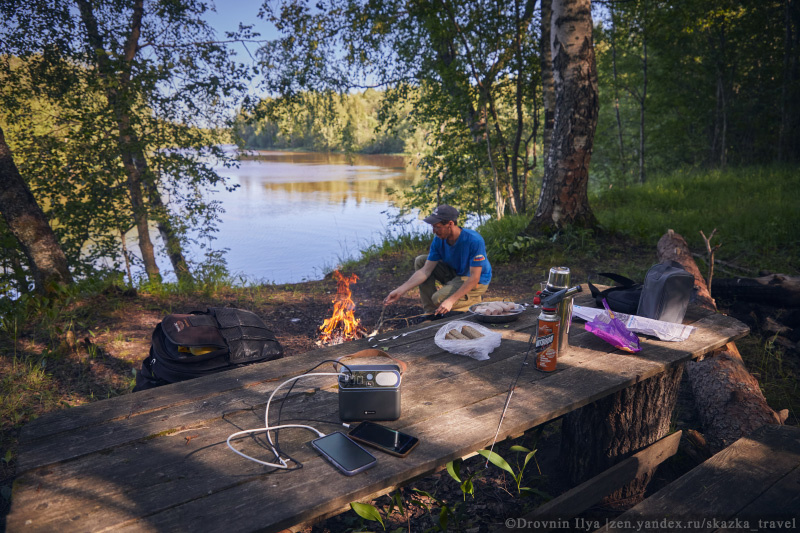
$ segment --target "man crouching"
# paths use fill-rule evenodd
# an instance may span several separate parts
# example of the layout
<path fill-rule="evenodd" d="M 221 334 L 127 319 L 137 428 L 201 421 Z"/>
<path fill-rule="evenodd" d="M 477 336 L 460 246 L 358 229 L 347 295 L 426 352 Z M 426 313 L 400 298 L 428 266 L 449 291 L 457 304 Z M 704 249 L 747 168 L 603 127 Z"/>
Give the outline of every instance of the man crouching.
<path fill-rule="evenodd" d="M 390 293 L 384 300 L 384 305 L 392 304 L 408 291 L 418 286 L 424 312 L 430 314 L 444 314 L 453 311 L 463 311 L 479 301 L 488 288 L 492 275 L 491 266 L 486 256 L 485 241 L 477 232 L 457 226 L 458 210 L 448 205 L 443 204 L 435 208 L 430 216 L 423 220 L 432 225 L 434 236 L 428 255 L 419 255 L 415 261 L 415 273 L 404 283 Z M 436 281 L 443 285 L 436 291 Z"/>

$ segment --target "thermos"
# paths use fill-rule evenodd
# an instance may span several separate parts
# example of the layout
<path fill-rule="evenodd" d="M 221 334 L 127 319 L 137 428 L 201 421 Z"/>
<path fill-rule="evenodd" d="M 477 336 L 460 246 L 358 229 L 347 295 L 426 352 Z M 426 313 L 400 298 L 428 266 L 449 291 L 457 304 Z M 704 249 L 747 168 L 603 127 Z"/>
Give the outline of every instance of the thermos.
<path fill-rule="evenodd" d="M 557 354 L 562 354 L 568 346 L 568 336 L 572 315 L 572 299 L 566 297 L 558 303 L 555 313 L 559 316 L 559 328 L 557 338 Z M 570 268 L 563 266 L 552 267 L 549 272 L 548 282 L 545 289 L 541 291 L 541 300 L 543 301 L 546 297 L 551 296 L 557 292 L 568 287 L 570 282 Z"/>

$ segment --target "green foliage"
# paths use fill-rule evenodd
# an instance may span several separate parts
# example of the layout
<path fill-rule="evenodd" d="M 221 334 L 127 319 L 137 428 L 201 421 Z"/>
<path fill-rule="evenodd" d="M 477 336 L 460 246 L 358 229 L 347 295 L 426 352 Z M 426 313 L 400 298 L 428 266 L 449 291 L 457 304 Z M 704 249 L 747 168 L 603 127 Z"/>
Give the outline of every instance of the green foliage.
<path fill-rule="evenodd" d="M 523 215 L 505 217 L 499 220 L 491 219 L 483 223 L 478 230 L 486 243 L 487 254 L 492 262 L 503 263 L 515 257 L 523 257 L 534 250 L 543 243 L 542 239 L 521 235 L 527 226 L 531 217 Z"/>
<path fill-rule="evenodd" d="M 639 169 L 642 111 L 644 115 L 644 162 L 647 180 L 651 171 L 662 172 L 684 167 L 766 164 L 778 161 L 799 161 L 800 141 L 785 128 L 800 121 L 800 108 L 791 102 L 800 101 L 800 77 L 793 65 L 799 52 L 797 39 L 787 41 L 787 35 L 796 35 L 800 24 L 800 7 L 777 0 L 756 0 L 708 2 L 693 1 L 661 3 L 650 0 L 611 3 L 596 26 L 595 45 L 599 73 L 600 110 L 591 169 L 595 188 L 626 186 L 639 181 Z"/>
<path fill-rule="evenodd" d="M 474 498 L 475 488 L 472 480 L 481 473 L 477 471 L 472 473 L 463 480 L 461 478 L 461 467 L 464 462 L 460 459 L 447 463 L 446 470 L 451 477 L 460 484 L 460 488 L 464 496 L 465 502 L 467 494 Z"/>
<path fill-rule="evenodd" d="M 487 450 L 479 450 L 478 453 L 499 468 L 509 473 L 515 481 L 517 490 L 517 494 L 534 494 L 549 499 L 549 495 L 535 488 L 521 486 L 524 472 L 530 460 L 534 458 L 536 450 L 531 450 L 522 446 L 515 445 L 510 448 L 511 451 L 526 454 L 522 464 L 517 463 L 517 471 L 504 459 L 495 452 Z"/>
<path fill-rule="evenodd" d="M 540 96 L 536 90 L 540 83 L 535 2 L 506 4 L 484 1 L 462 1 L 437 7 L 426 4 L 397 4 L 389 0 L 329 0 L 320 2 L 286 1 L 267 4 L 265 17 L 276 26 L 281 36 L 260 49 L 266 88 L 281 98 L 268 102 L 274 116 L 281 106 L 291 111 L 315 94 L 343 93 L 364 86 L 383 87 L 378 123 L 405 140 L 405 151 L 419 156 L 424 182 L 406 193 L 407 207 L 427 209 L 437 203 L 450 203 L 470 213 L 504 213 L 505 202 L 524 212 L 537 188 L 527 183 L 535 178 L 535 146 L 539 122 Z M 357 103 L 362 99 L 348 98 L 352 106 L 335 114 L 344 150 L 360 146 Z"/>
<path fill-rule="evenodd" d="M 607 230 L 622 232 L 642 242 L 655 242 L 670 228 L 685 238 L 692 249 L 703 250 L 705 246 L 699 232 L 703 231 L 708 235 L 715 227 L 722 246 L 715 255 L 719 259 L 760 266 L 754 269 L 753 276 L 761 267 L 778 272 L 794 272 L 800 268 L 796 259 L 800 256 L 800 242 L 797 238 L 797 229 L 800 225 L 800 212 L 795 204 L 800 187 L 800 175 L 794 168 L 773 166 L 707 171 L 679 171 L 655 176 L 643 186 L 607 190 L 594 196 L 592 200 L 598 219 Z"/>
<path fill-rule="evenodd" d="M 262 100 L 253 111 L 241 110 L 233 125 L 240 147 L 250 149 L 300 149 L 318 151 L 334 151 L 352 153 L 400 153 L 406 151 L 406 144 L 412 145 L 414 136 L 407 119 L 409 109 L 392 111 L 399 116 L 404 114 L 406 119 L 401 119 L 391 128 L 383 127 L 378 120 L 382 108 L 383 92 L 371 89 L 360 92 L 355 92 L 339 95 L 332 92 L 318 93 L 305 91 L 291 98 Z"/>
<path fill-rule="evenodd" d="M 355 502 L 351 502 L 350 505 L 351 509 L 362 518 L 366 520 L 379 522 L 385 531 L 385 525 L 381 516 L 377 508 L 372 505 Z"/>
<path fill-rule="evenodd" d="M 2 5 L 4 54 L 0 58 L 0 119 L 20 171 L 48 216 L 75 273 L 84 274 L 93 270 L 102 257 L 116 270 L 122 265 L 121 232 L 129 232 L 137 215 L 174 232 L 177 240 L 170 246 L 184 246 L 190 240 L 211 240 L 220 205 L 206 198 L 208 190 L 226 183 L 212 168 L 215 163 L 231 164 L 230 157 L 218 145 L 229 138 L 225 131 L 227 106 L 243 87 L 244 68 L 230 60 L 227 47 L 215 38 L 203 19 L 207 4 L 193 0 L 145 2 L 138 42 L 128 42 L 138 17 L 131 4 L 80 2 L 78 8 L 65 3 L 51 5 L 39 0 L 31 2 L 7 2 Z M 132 174 L 134 166 L 141 177 L 142 207 L 132 203 Z"/>

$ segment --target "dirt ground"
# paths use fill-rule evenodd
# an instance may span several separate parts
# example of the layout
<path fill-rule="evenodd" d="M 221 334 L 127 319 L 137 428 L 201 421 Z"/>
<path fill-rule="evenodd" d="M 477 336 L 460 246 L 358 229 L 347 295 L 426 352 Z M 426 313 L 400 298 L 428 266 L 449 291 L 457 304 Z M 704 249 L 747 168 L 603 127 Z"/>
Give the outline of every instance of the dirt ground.
<path fill-rule="evenodd" d="M 33 325 L 23 330 L 13 349 L 21 354 L 48 354 L 48 369 L 58 384 L 59 404 L 67 407 L 131 391 L 135 372 L 148 352 L 152 330 L 165 314 L 219 306 L 231 306 L 249 309 L 260 315 L 282 343 L 287 357 L 317 348 L 319 327 L 330 314 L 337 284 L 330 276 L 323 280 L 289 285 L 269 285 L 209 291 L 210 296 L 156 296 L 115 288 L 69 305 L 74 322 L 56 342 L 60 349 L 48 352 L 54 341 Z M 459 484 L 445 470 L 401 488 L 398 497 L 384 496 L 371 503 L 381 509 L 388 531 L 427 531 L 441 526 L 445 518 L 450 531 L 484 532 L 523 515 L 548 499 L 569 489 L 558 461 L 559 420 L 513 441 L 500 443 L 497 451 L 513 465 L 519 454 L 508 449 L 515 444 L 539 450 L 526 469 L 521 486 L 534 489 L 521 496 L 512 477 L 477 456 L 464 461 L 460 472 L 465 476 L 473 475 L 474 496 L 463 493 Z M 632 249 L 626 242 L 610 240 L 593 261 L 587 257 L 577 265 L 558 253 L 532 261 L 493 266 L 494 277 L 486 298 L 530 302 L 541 281 L 546 281 L 547 265 L 566 264 L 572 268 L 572 282 L 581 283 L 598 268 L 612 272 L 643 273 L 655 260 L 655 249 Z M 386 256 L 357 267 L 358 282 L 351 286 L 356 316 L 366 331 L 372 331 L 378 324 L 383 311 L 382 333 L 421 320 L 421 310 L 415 290 L 384 311 L 382 298 L 408 277 L 412 269 L 410 257 Z M 780 334 L 780 379 L 795 381 L 800 372 L 797 331 L 792 311 L 721 302 L 721 308 L 752 326 L 751 346 L 756 361 L 771 338 L 773 347 L 778 335 L 764 327 L 769 317 L 792 325 Z M 16 436 L 23 422 L 52 407 L 42 403 L 40 411 L 32 405 L 15 421 L 3 420 L 3 454 L 12 453 L 2 465 L 0 486 L 9 487 L 13 479 Z M 383 530 L 377 522 L 365 522 L 351 510 L 304 529 L 304 533 L 335 533 L 362 529 Z M 678 454 L 661 466 L 648 491 L 653 491 L 693 467 L 700 459 L 684 444 Z M 675 428 L 701 430 L 693 410 L 691 394 L 684 385 L 676 411 Z M 582 515 L 585 520 L 605 519 L 621 512 L 611 501 Z M 774 368 L 755 365 L 750 369 L 760 377 L 774 380 Z M 11 372 L 7 356 L 0 359 L 0 372 Z M 791 408 L 789 423 L 798 424 L 797 413 Z M 778 410 L 792 405 L 772 405 Z"/>

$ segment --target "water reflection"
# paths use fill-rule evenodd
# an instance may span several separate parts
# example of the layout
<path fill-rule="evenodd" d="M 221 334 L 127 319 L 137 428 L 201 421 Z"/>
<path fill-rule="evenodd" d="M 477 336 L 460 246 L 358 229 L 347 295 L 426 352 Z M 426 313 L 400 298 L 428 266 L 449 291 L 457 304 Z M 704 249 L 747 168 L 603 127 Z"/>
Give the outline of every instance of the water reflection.
<path fill-rule="evenodd" d="M 226 255 L 230 272 L 244 274 L 247 278 L 282 283 L 321 278 L 324 269 L 334 266 L 342 259 L 356 255 L 358 250 L 375 241 L 388 230 L 388 223 L 395 199 L 386 192 L 387 187 L 402 191 L 419 177 L 403 156 L 360 155 L 349 158 L 340 154 L 327 154 L 260 152 L 244 159 L 239 168 L 217 170 L 241 186 L 232 192 L 220 191 L 213 195 L 225 208 L 215 247 L 229 249 Z M 417 222 L 420 229 L 425 229 L 425 223 Z"/>

